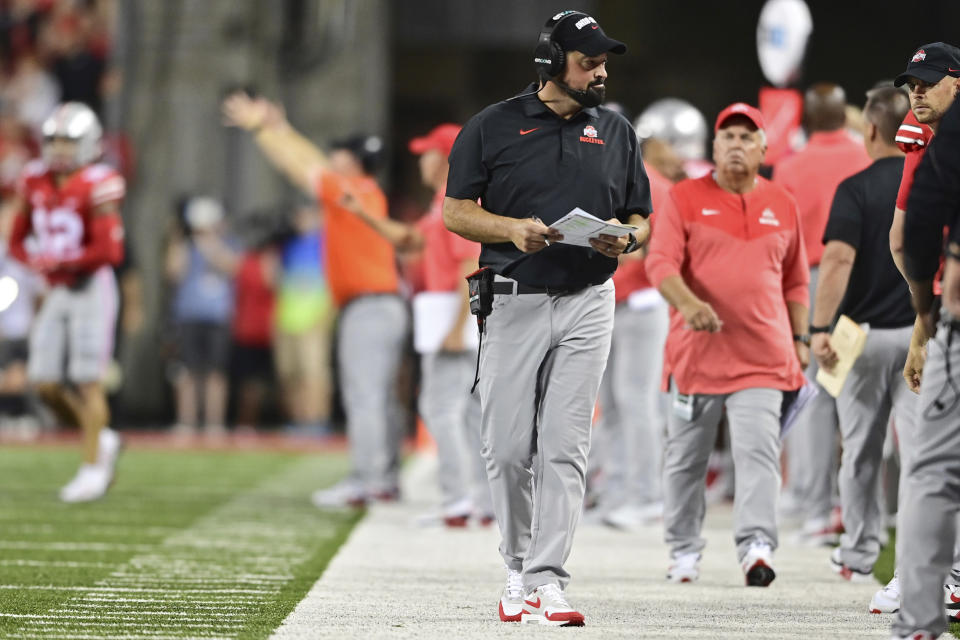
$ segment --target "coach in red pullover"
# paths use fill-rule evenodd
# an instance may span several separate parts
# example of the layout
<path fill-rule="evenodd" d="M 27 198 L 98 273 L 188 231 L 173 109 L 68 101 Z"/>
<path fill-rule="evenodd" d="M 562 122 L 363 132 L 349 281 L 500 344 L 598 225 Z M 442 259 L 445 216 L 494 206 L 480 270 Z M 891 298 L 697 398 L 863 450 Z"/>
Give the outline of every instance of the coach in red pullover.
<path fill-rule="evenodd" d="M 665 352 L 664 377 L 673 397 L 664 462 L 665 527 L 673 561 L 667 578 L 678 583 L 698 579 L 700 554 L 706 543 L 700 535 L 705 509 L 704 483 L 708 459 L 724 407 L 729 421 L 735 470 L 734 535 L 739 558 L 748 586 L 767 586 L 775 577 L 771 556 L 777 544 L 776 504 L 779 487 L 779 422 L 783 391 L 798 389 L 804 382 L 802 369 L 808 364 L 808 270 L 796 203 L 787 192 L 756 174 L 767 150 L 761 112 L 741 102 L 725 108 L 716 119 L 714 149 L 715 173 L 673 186 L 670 199 L 660 213 L 646 265 L 650 279 L 671 305 L 671 324 Z"/>

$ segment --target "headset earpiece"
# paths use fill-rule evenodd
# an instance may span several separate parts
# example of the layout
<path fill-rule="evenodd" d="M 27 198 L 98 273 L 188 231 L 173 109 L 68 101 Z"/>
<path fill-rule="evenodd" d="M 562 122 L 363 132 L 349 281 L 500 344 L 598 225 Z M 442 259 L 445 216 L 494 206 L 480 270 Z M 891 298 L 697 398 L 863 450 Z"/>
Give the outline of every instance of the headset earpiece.
<path fill-rule="evenodd" d="M 535 66 L 539 77 L 545 82 L 562 74 L 566 60 L 566 53 L 560 45 L 552 39 L 553 34 L 557 26 L 561 22 L 569 17 L 576 15 L 586 15 L 581 12 L 568 10 L 557 14 L 547 21 L 539 35 L 534 57 Z"/>

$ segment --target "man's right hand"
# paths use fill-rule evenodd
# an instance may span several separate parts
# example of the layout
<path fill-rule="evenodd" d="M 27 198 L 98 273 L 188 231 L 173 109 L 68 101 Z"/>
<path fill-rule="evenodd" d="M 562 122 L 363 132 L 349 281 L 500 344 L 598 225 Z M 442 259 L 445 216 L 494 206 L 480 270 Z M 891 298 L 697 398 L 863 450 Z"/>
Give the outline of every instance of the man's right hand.
<path fill-rule="evenodd" d="M 510 236 L 511 240 L 519 250 L 525 253 L 534 253 L 543 249 L 553 243 L 561 241 L 564 237 L 559 232 L 550 228 L 538 220 L 531 218 L 515 219 Z"/>
<path fill-rule="evenodd" d="M 684 305 L 678 309 L 684 318 L 687 325 L 695 331 L 701 331 L 716 332 L 721 329 L 722 323 L 713 308 L 707 303 L 698 299 Z"/>

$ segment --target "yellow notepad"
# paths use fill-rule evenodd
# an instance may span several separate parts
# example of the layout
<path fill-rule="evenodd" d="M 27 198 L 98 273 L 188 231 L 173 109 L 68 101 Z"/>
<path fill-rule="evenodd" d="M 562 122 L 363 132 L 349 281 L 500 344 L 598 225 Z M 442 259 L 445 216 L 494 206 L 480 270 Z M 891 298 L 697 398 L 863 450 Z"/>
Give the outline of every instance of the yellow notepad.
<path fill-rule="evenodd" d="M 842 389 L 846 379 L 856 360 L 861 354 L 864 348 L 868 333 L 862 327 L 843 314 L 839 319 L 830 338 L 831 345 L 838 357 L 838 361 L 830 373 L 820 367 L 816 377 L 817 382 L 834 398 L 838 397 Z"/>

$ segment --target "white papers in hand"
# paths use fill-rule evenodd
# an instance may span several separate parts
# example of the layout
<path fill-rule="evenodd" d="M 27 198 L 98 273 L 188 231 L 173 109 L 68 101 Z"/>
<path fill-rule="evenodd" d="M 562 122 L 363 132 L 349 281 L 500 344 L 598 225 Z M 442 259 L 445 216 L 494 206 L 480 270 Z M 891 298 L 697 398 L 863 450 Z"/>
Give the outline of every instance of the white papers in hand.
<path fill-rule="evenodd" d="M 414 347 L 419 354 L 439 352 L 444 339 L 454 324 L 461 308 L 462 294 L 458 292 L 422 292 L 413 297 Z M 478 331 L 475 316 L 470 316 L 464 326 L 464 346 L 469 351 L 476 351 L 478 344 Z"/>
<path fill-rule="evenodd" d="M 602 220 L 577 207 L 555 222 L 550 224 L 550 228 L 562 233 L 564 237 L 561 243 L 581 246 L 590 247 L 589 239 L 595 238 L 601 234 L 620 237 L 637 230 L 635 226 L 611 223 Z"/>

